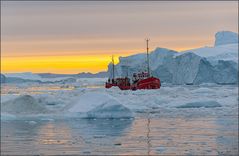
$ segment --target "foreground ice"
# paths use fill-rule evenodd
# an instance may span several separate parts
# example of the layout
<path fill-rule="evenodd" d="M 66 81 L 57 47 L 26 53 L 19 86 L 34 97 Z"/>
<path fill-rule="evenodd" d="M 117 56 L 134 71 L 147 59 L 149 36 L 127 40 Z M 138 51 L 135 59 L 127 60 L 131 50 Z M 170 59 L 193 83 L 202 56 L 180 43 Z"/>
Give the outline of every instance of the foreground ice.
<path fill-rule="evenodd" d="M 216 115 L 220 116 L 224 115 L 233 114 L 237 115 L 238 101 L 238 87 L 234 85 L 221 85 L 206 84 L 198 86 L 188 86 L 186 85 L 182 86 L 164 85 L 158 90 L 148 90 L 126 91 L 122 91 L 116 87 L 110 89 L 100 88 L 82 88 L 72 87 L 72 89 L 67 89 L 59 87 L 52 89 L 53 85 L 45 86 L 31 86 L 25 87 L 17 86 L 12 88 L 8 86 L 3 86 L 4 94 L 1 95 L 1 106 L 2 104 L 1 116 L 17 115 L 18 116 L 50 116 L 50 118 L 83 117 L 87 117 L 87 111 L 89 117 L 100 118 L 104 117 L 108 118 L 131 117 L 133 114 L 135 117 L 143 115 L 145 113 L 153 112 L 153 116 L 167 116 L 171 117 L 184 116 L 189 116 Z M 18 94 L 11 91 L 16 89 Z M 31 90 L 38 90 L 38 92 L 34 92 Z M 44 89 L 39 91 L 38 88 Z"/>

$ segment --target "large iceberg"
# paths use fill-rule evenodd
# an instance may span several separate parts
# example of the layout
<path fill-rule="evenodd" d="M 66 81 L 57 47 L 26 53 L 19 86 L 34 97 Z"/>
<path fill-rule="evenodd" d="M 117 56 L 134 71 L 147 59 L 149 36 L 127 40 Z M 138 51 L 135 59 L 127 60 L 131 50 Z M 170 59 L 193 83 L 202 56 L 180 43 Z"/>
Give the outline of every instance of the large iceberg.
<path fill-rule="evenodd" d="M 152 75 L 160 78 L 161 82 L 165 83 L 182 84 L 197 84 L 206 83 L 229 84 L 238 84 L 238 40 L 235 39 L 235 33 L 224 31 L 216 33 L 216 46 L 212 47 L 205 47 L 179 52 L 164 48 L 157 48 L 149 54 L 150 62 L 150 71 Z M 146 71 L 147 67 L 146 60 L 146 56 L 145 52 L 140 54 L 133 55 L 126 57 L 120 57 L 119 62 L 115 67 L 115 77 L 123 77 L 127 76 L 131 77 L 134 72 Z M 112 64 L 108 64 L 108 72 L 110 73 L 110 77 L 112 77 Z"/>
<path fill-rule="evenodd" d="M 193 53 L 186 53 L 182 55 L 176 57 L 173 63 L 173 66 L 171 66 L 173 71 L 173 76 L 172 83 L 177 84 L 199 84 L 203 82 L 207 82 L 208 83 L 213 82 L 212 78 L 213 72 L 213 68 L 210 64 L 206 59 L 199 56 Z M 160 73 L 160 68 L 159 71 Z"/>

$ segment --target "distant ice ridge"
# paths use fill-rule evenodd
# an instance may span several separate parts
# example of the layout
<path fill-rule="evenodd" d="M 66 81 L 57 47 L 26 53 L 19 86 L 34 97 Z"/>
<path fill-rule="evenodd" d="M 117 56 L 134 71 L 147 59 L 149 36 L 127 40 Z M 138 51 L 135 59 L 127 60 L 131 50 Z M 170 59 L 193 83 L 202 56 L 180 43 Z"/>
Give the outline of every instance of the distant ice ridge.
<path fill-rule="evenodd" d="M 15 84 L 30 83 L 44 83 L 44 84 L 48 83 L 53 84 L 53 83 L 64 84 L 77 84 L 77 87 L 96 86 L 102 86 L 107 79 L 108 78 L 84 78 L 70 77 L 64 76 L 60 77 L 48 78 L 43 78 L 41 77 L 37 74 L 29 72 L 25 72 L 27 73 L 13 73 L 1 74 L 1 83 L 11 83 Z"/>
<path fill-rule="evenodd" d="M 25 72 L 23 73 L 9 73 L 1 74 L 1 79 L 3 79 L 5 80 L 0 82 L 5 83 L 23 83 L 27 82 L 38 83 L 71 83 L 76 82 L 76 80 L 75 78 L 67 77 L 48 78 L 43 78 L 37 74 L 36 74 L 29 72 Z"/>
<path fill-rule="evenodd" d="M 39 75 L 31 73 L 32 72 L 26 72 L 22 73 L 11 73 L 3 74 L 7 77 L 12 77 L 24 79 L 37 80 L 41 80 L 42 79 Z"/>
<path fill-rule="evenodd" d="M 224 31 L 216 33 L 216 43 L 214 47 L 206 47 L 195 49 L 188 50 L 181 52 L 177 52 L 169 49 L 163 48 L 157 48 L 149 54 L 150 62 L 150 66 L 152 75 L 159 77 L 163 83 L 184 84 L 199 84 L 206 83 L 229 84 L 238 84 L 238 34 L 232 32 Z M 127 75 L 132 76 L 133 72 L 146 71 L 146 54 L 142 53 L 125 57 L 119 57 L 119 63 L 115 67 L 115 73 L 116 77 L 124 77 Z M 112 78 L 112 64 L 109 64 L 108 71 Z"/>

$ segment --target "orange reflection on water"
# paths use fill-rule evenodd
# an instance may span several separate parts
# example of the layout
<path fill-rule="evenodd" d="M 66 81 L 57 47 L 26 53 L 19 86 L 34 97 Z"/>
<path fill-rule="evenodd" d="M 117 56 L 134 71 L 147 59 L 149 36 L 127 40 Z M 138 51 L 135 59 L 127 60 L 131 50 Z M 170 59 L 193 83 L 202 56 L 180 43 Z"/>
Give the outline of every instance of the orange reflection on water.
<path fill-rule="evenodd" d="M 65 144 L 67 147 L 67 145 L 72 138 L 70 129 L 65 125 L 63 124 L 62 123 L 60 127 L 55 127 L 54 124 L 50 123 L 48 123 L 44 125 L 39 129 L 38 138 L 38 142 L 39 144 L 52 145 L 56 145 Z"/>
<path fill-rule="evenodd" d="M 13 84 L 12 85 L 10 84 L 4 85 L 4 83 L 1 87 L 1 94 L 13 94 L 17 95 L 28 94 L 43 94 L 47 93 L 52 94 L 53 92 L 51 91 L 66 90 L 73 90 L 76 88 L 73 86 L 68 85 L 66 86 L 62 86 L 55 84 L 52 85 L 48 84 L 47 85 L 41 84 L 31 84 L 31 86 L 27 86 L 25 87 L 23 86 L 19 87 Z"/>
<path fill-rule="evenodd" d="M 218 134 L 217 130 L 217 126 L 214 119 L 209 118 L 208 120 L 204 118 L 193 119 L 193 120 L 181 118 L 160 118 L 156 119 L 150 119 L 150 124 L 148 119 L 139 119 L 132 125 L 132 129 L 126 137 L 128 138 L 120 138 L 123 140 L 128 140 L 124 143 L 122 148 L 127 149 L 135 149 L 135 145 L 137 145 L 136 150 L 125 150 L 123 154 L 132 155 L 142 154 L 149 155 L 159 154 L 168 155 L 183 155 L 192 153 L 195 154 L 209 154 L 214 155 L 218 154 L 217 151 L 218 148 L 216 139 Z"/>

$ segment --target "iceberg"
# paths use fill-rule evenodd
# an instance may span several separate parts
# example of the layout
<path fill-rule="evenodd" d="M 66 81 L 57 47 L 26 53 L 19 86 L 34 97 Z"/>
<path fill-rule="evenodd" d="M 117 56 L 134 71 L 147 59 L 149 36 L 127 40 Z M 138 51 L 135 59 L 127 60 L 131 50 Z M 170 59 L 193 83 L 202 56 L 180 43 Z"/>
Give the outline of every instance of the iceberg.
<path fill-rule="evenodd" d="M 224 31 L 216 33 L 216 42 L 217 44 L 213 47 L 205 47 L 183 51 L 179 52 L 164 48 L 157 48 L 149 54 L 151 74 L 154 76 L 159 77 L 162 83 L 183 84 L 191 84 L 189 85 L 198 84 L 208 83 L 223 84 L 238 84 L 238 38 L 236 41 L 238 34 L 231 32 Z M 119 63 L 115 65 L 115 77 L 123 77 L 127 76 L 132 77 L 133 73 L 141 72 L 147 70 L 146 57 L 146 53 L 140 53 L 142 54 L 137 54 L 126 57 L 119 57 Z M 108 71 L 111 78 L 112 78 L 112 64 L 108 64 Z"/>

